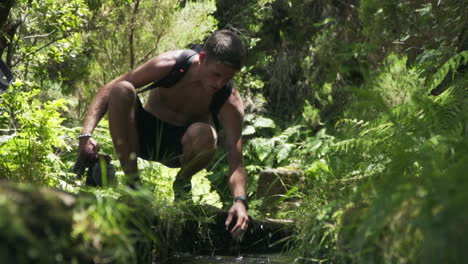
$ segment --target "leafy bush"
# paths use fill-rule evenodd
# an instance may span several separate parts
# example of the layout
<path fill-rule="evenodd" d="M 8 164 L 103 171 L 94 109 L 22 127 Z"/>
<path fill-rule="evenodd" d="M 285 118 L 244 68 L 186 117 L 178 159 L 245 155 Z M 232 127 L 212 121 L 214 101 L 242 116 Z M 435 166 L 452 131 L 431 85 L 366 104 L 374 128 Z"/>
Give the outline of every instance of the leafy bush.
<path fill-rule="evenodd" d="M 1 106 L 4 111 L 3 114 L 2 127 L 10 127 L 10 131 L 1 137 L 3 139 L 0 143 L 0 152 L 3 158 L 0 160 L 2 171 L 1 175 L 7 179 L 12 181 L 37 183 L 43 185 L 57 186 L 60 182 L 60 177 L 66 177 L 66 171 L 64 163 L 60 160 L 60 152 L 65 151 L 72 151 L 67 141 L 70 138 L 68 134 L 69 129 L 61 125 L 64 120 L 62 111 L 66 111 L 68 102 L 64 99 L 60 99 L 42 103 L 37 98 L 40 90 L 22 91 L 27 84 L 17 80 L 9 92 L 2 95 L 1 100 Z"/>
<path fill-rule="evenodd" d="M 467 242 L 455 233 L 466 233 L 464 229 L 454 230 L 468 215 L 460 212 L 459 201 L 468 198 L 456 189 L 467 187 L 463 176 L 468 162 L 466 133 L 467 91 L 466 73 L 455 80 L 439 97 L 428 97 L 428 89 L 416 70 L 405 68 L 405 58 L 399 59 L 390 54 L 391 67 L 384 65 L 380 75 L 372 82 L 376 96 L 361 101 L 362 95 L 357 94 L 355 112 L 350 111 L 349 116 L 365 117 L 368 121 L 342 120 L 336 124 L 339 137 L 325 156 L 328 165 L 325 169 L 308 171 L 314 183 L 299 215 L 301 229 L 298 236 L 301 254 L 317 258 L 328 257 L 335 261 L 355 263 L 412 263 L 416 262 L 435 263 L 445 262 L 462 263 L 465 257 L 456 245 Z M 402 102 L 381 107 L 376 106 L 399 94 L 399 90 L 386 89 L 381 91 L 379 87 L 404 88 L 408 94 Z M 375 103 L 372 116 L 362 114 L 359 110 L 370 103 Z M 459 65 L 451 65 L 454 70 L 464 62 L 457 60 Z M 327 181 L 318 181 L 317 177 L 326 177 Z M 396 69 L 400 69 L 398 74 L 392 72 Z M 434 252 L 445 252 L 436 256 Z M 388 78 L 389 74 L 396 77 Z"/>

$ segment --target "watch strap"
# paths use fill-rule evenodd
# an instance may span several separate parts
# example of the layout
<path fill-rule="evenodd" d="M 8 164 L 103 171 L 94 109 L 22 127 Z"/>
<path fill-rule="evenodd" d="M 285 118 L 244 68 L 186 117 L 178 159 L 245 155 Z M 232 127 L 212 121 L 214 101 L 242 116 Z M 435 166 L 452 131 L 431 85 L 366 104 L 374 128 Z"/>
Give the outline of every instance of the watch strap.
<path fill-rule="evenodd" d="M 243 195 L 241 196 L 236 196 L 234 199 L 233 203 L 237 203 L 235 202 L 240 201 L 243 203 L 247 210 L 248 208 L 248 206 L 247 197 Z"/>

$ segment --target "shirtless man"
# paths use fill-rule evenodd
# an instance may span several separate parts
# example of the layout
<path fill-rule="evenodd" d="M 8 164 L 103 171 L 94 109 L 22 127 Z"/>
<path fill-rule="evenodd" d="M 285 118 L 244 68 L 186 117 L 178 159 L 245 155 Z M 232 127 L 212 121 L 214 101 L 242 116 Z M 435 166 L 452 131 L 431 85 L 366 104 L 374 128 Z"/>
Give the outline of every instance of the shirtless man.
<path fill-rule="evenodd" d="M 240 69 L 245 55 L 242 43 L 236 34 L 226 30 L 221 30 L 213 33 L 206 42 L 202 51 L 191 56 L 191 65 L 183 77 L 171 87 L 151 89 L 145 108 L 141 103 L 136 89 L 163 78 L 169 74 L 176 63 L 176 59 L 183 54 L 181 50 L 167 52 L 155 57 L 136 69 L 117 78 L 100 88 L 90 106 L 79 140 L 79 156 L 86 161 L 95 157 L 98 149 L 96 141 L 92 138 L 91 134 L 107 110 L 112 140 L 128 182 L 131 187 L 140 184 L 137 165 L 137 157 L 158 161 L 171 167 L 181 167 L 176 182 L 185 181 L 209 164 L 213 157 L 217 143 L 217 132 L 213 125 L 213 118 L 210 108 L 214 95 L 224 89 L 232 89 L 227 99 L 220 108 L 218 116 L 224 130 L 229 162 L 229 182 L 234 201 L 225 224 L 230 225 L 234 216 L 238 219 L 231 231 L 234 234 L 241 230 L 246 231 L 248 224 L 246 193 L 246 174 L 243 164 L 241 135 L 244 111 L 242 101 L 237 89 L 233 88 L 231 80 Z"/>

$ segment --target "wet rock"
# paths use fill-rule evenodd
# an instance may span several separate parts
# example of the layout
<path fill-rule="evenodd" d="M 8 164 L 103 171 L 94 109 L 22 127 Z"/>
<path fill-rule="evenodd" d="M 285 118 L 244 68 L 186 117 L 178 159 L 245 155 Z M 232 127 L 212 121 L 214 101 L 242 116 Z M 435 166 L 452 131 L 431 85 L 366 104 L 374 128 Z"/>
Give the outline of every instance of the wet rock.
<path fill-rule="evenodd" d="M 205 219 L 209 219 L 212 221 L 204 221 L 190 220 L 186 222 L 183 228 L 181 239 L 177 243 L 179 252 L 190 252 L 193 254 L 208 254 L 235 255 L 252 253 L 257 254 L 263 254 L 281 252 L 287 246 L 293 232 L 293 223 L 290 221 L 260 220 L 249 218 L 249 228 L 243 235 L 240 241 L 233 239 L 230 232 L 234 224 L 226 228 L 225 223 L 228 212 L 211 206 L 193 206 L 190 210 L 192 215 L 196 215 Z M 235 223 L 236 219 L 232 221 Z"/>
<path fill-rule="evenodd" d="M 295 186 L 301 188 L 303 187 L 305 180 L 303 171 L 297 169 L 283 168 L 278 168 L 274 169 L 267 169 L 260 172 L 260 175 L 257 188 L 257 198 L 266 198 L 267 202 L 272 202 L 280 196 L 286 194 Z"/>

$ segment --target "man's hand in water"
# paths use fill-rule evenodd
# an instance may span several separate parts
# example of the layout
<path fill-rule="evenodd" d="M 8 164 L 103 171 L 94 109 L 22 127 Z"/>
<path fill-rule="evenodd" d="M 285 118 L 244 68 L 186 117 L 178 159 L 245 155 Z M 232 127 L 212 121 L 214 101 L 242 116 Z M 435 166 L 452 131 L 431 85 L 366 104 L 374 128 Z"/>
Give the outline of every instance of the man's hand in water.
<path fill-rule="evenodd" d="M 238 201 L 233 204 L 228 213 L 228 216 L 225 224 L 227 228 L 231 223 L 232 221 L 235 217 L 237 218 L 237 222 L 236 222 L 234 227 L 230 231 L 232 236 L 236 239 L 238 236 L 242 234 L 247 230 L 249 218 L 248 217 L 247 211 L 245 205 L 240 201 Z"/>

